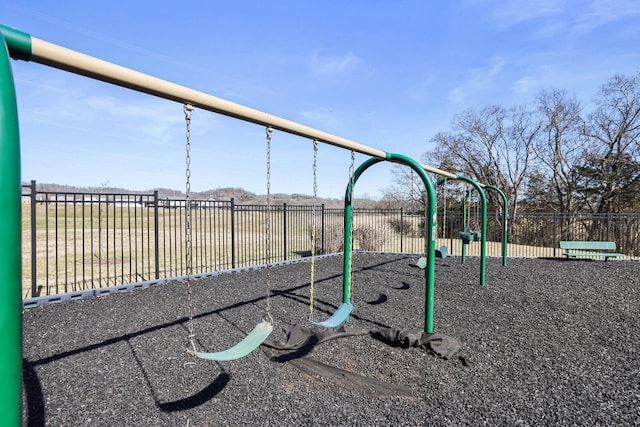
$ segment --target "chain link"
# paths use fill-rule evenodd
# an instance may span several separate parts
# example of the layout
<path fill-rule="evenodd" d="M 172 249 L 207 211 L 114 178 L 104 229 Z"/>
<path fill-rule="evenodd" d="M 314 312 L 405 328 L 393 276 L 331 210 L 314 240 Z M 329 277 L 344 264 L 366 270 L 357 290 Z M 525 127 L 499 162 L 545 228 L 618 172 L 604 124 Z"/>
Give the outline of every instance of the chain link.
<path fill-rule="evenodd" d="M 313 174 L 313 190 L 312 209 L 311 232 L 311 260 L 310 283 L 310 292 L 309 319 L 313 321 L 315 282 L 315 258 L 316 252 L 317 230 L 317 225 L 316 223 L 317 219 L 316 215 L 317 193 L 318 186 L 317 183 L 317 166 L 318 142 L 315 138 L 313 141 L 313 162 L 312 166 Z"/>
<path fill-rule="evenodd" d="M 265 238 L 266 272 L 266 289 L 267 293 L 266 298 L 266 312 L 272 324 L 274 320 L 271 318 L 270 295 L 271 291 L 270 287 L 271 281 L 271 223 L 272 216 L 271 199 L 271 194 L 270 190 L 271 184 L 271 151 L 272 129 L 270 126 L 266 128 L 267 157 L 266 155 L 266 192 L 267 190 L 266 198 L 267 212 L 265 224 Z"/>
<path fill-rule="evenodd" d="M 351 150 L 351 161 L 349 171 L 349 192 L 351 200 L 353 200 L 353 193 L 355 181 L 354 173 L 356 153 L 355 150 Z M 351 254 L 349 254 L 349 263 L 348 267 L 349 275 L 349 280 L 347 285 L 350 290 L 352 283 L 351 271 L 352 273 L 353 253 L 353 215 L 352 217 L 352 222 L 350 232 L 348 238 L 350 242 L 350 246 Z M 351 289 L 350 292 L 351 295 Z"/>
<path fill-rule="evenodd" d="M 191 187 L 191 168 L 190 170 L 191 158 L 190 154 L 191 146 L 191 119 L 193 111 L 193 107 L 189 104 L 185 104 L 183 109 L 185 114 L 186 134 L 186 169 L 185 173 L 186 177 L 185 192 L 186 190 L 185 203 L 185 249 L 188 303 L 188 322 L 189 340 L 194 352 L 196 352 L 195 339 L 195 335 L 193 325 L 193 311 L 192 260 L 192 239 L 191 216 L 191 203 L 190 199 Z"/>

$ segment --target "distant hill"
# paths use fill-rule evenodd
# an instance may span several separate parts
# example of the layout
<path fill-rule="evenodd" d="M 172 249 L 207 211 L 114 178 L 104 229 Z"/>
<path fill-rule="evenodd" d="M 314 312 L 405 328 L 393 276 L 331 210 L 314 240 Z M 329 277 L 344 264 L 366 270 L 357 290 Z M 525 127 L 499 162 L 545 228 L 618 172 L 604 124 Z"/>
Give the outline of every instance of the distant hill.
<path fill-rule="evenodd" d="M 79 187 L 60 184 L 42 183 L 36 183 L 37 191 L 58 192 L 75 192 L 80 193 L 84 192 L 99 193 L 134 194 L 148 194 L 158 191 L 159 198 L 182 199 L 186 197 L 184 191 L 175 190 L 163 188 L 156 188 L 144 191 L 134 191 L 122 188 L 102 186 L 98 187 Z M 233 197 L 236 203 L 245 204 L 266 204 L 266 195 L 259 195 L 237 187 L 227 187 L 208 190 L 200 192 L 192 192 L 191 197 L 195 199 L 218 200 L 229 200 Z M 280 204 L 286 203 L 292 205 L 311 205 L 314 198 L 310 195 L 293 193 L 295 194 L 275 193 L 271 195 L 271 203 Z M 335 198 L 322 198 L 318 197 L 316 202 L 331 208 L 338 208 L 344 206 L 344 200 Z M 375 201 L 364 200 L 359 199 L 357 203 L 358 207 L 373 207 Z M 28 186 L 29 182 L 22 185 Z"/>

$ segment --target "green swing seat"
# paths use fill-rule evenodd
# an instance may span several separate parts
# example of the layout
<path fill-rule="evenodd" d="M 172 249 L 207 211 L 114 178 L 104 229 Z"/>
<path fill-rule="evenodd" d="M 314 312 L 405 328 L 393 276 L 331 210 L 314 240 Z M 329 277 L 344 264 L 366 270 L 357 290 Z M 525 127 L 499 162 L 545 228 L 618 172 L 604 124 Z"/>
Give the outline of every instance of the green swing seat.
<path fill-rule="evenodd" d="M 435 257 L 438 258 L 443 259 L 447 257 L 448 253 L 448 248 L 445 246 L 441 246 L 440 248 L 435 250 Z M 419 268 L 421 269 L 425 269 L 427 265 L 427 257 L 420 257 L 416 263 L 415 265 Z"/>
<path fill-rule="evenodd" d="M 232 347 L 223 351 L 210 353 L 206 352 L 194 352 L 193 354 L 197 357 L 203 359 L 215 361 L 228 361 L 242 358 L 250 353 L 262 344 L 272 331 L 273 327 L 271 323 L 266 321 L 260 323 L 241 341 Z"/>
<path fill-rule="evenodd" d="M 334 328 L 339 326 L 347 320 L 349 316 L 353 309 L 353 305 L 350 303 L 342 303 L 334 313 L 327 320 L 320 322 L 312 321 L 311 323 L 324 328 Z"/>

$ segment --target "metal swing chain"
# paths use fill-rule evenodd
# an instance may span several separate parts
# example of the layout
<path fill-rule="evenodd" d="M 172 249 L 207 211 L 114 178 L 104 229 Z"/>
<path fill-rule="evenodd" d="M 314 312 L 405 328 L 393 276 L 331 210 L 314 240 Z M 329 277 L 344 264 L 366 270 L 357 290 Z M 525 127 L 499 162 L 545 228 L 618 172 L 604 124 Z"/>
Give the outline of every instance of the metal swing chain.
<path fill-rule="evenodd" d="M 446 181 L 441 184 L 442 188 L 443 208 L 443 215 L 442 234 L 442 238 L 445 239 L 447 238 L 447 193 L 445 185 Z"/>
<path fill-rule="evenodd" d="M 317 139 L 313 139 L 313 162 L 312 166 L 313 174 L 313 189 L 311 231 L 311 260 L 310 283 L 310 307 L 309 320 L 313 321 L 315 282 L 315 268 L 316 240 L 317 239 L 316 232 L 317 231 L 316 222 L 317 184 L 317 166 L 318 144 Z"/>
<path fill-rule="evenodd" d="M 272 129 L 269 125 L 266 129 L 267 154 L 266 163 L 266 178 L 267 182 L 266 187 L 266 200 L 267 214 L 265 224 L 265 238 L 266 271 L 266 289 L 267 293 L 266 298 L 266 313 L 271 323 L 274 323 L 271 315 L 270 296 L 271 291 L 270 287 L 271 281 L 271 230 L 271 219 L 272 214 L 270 189 L 271 171 L 271 149 Z"/>
<path fill-rule="evenodd" d="M 195 335 L 193 325 L 193 300 L 192 277 L 192 240 L 191 217 L 191 203 L 190 199 L 191 187 L 190 181 L 191 175 L 190 165 L 191 161 L 190 151 L 191 147 L 191 118 L 193 110 L 193 106 L 185 103 L 184 108 L 186 128 L 186 181 L 185 188 L 186 192 L 185 201 L 185 246 L 186 270 L 188 309 L 188 329 L 189 333 L 188 337 L 194 352 L 196 352 L 195 339 Z"/>
<path fill-rule="evenodd" d="M 351 150 L 351 161 L 349 171 L 349 186 L 350 190 L 351 198 L 353 198 L 353 189 L 355 181 L 354 173 L 354 169 L 356 153 L 355 150 Z M 354 227 L 353 220 L 353 215 L 350 233 L 349 237 L 351 254 L 350 253 L 348 269 L 349 273 L 349 280 L 348 287 L 351 288 L 352 275 L 351 274 L 352 270 L 353 256 L 353 231 Z"/>

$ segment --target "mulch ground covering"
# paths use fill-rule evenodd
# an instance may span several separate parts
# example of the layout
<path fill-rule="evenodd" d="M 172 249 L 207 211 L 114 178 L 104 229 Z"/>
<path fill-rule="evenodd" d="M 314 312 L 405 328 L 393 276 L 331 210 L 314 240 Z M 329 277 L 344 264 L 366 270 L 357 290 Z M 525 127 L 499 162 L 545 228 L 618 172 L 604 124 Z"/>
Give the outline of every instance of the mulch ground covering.
<path fill-rule="evenodd" d="M 506 268 L 498 258 L 487 260 L 487 287 L 479 287 L 479 258 L 468 258 L 465 264 L 455 257 L 438 260 L 436 271 L 435 331 L 458 339 L 462 345 L 458 353 L 446 360 L 414 347 L 392 346 L 366 333 L 389 327 L 421 329 L 424 325 L 425 272 L 411 265 L 417 258 L 403 255 L 355 254 L 353 268 L 353 302 L 356 307 L 345 336 L 289 353 L 261 347 L 243 359 L 220 363 L 197 360 L 188 354 L 187 285 L 181 281 L 130 292 L 27 309 L 24 313 L 24 420 L 25 425 L 85 426 L 396 425 L 638 425 L 640 418 L 640 263 L 636 261 L 607 261 L 532 259 L 510 259 Z M 194 329 L 200 349 L 215 352 L 235 344 L 260 321 L 268 304 L 275 323 L 273 340 L 285 339 L 283 329 L 308 319 L 309 262 L 221 275 L 193 281 Z M 314 316 L 323 319 L 340 304 L 342 293 L 342 256 L 317 259 L 316 308 Z"/>

